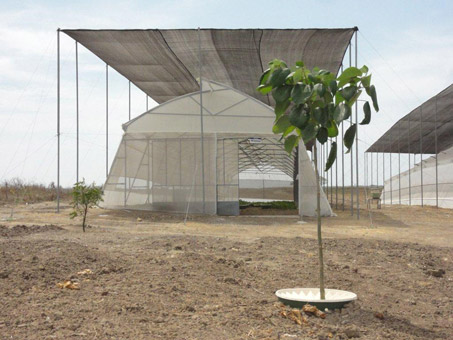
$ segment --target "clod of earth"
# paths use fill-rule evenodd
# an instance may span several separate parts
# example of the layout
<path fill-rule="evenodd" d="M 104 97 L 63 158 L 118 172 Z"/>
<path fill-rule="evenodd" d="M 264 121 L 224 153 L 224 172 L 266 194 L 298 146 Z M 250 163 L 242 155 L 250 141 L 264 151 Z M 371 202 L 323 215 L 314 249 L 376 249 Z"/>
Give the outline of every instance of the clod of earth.
<path fill-rule="evenodd" d="M 66 281 L 59 283 L 57 283 L 57 287 L 61 288 L 62 289 L 66 288 L 68 289 L 75 290 L 79 290 L 80 288 L 80 284 L 76 282 L 73 282 L 69 280 L 66 280 Z"/>
<path fill-rule="evenodd" d="M 326 318 L 326 313 L 323 312 L 318 309 L 317 308 L 317 307 L 307 304 L 303 306 L 302 309 L 307 315 L 313 315 L 321 318 L 324 319 Z"/>

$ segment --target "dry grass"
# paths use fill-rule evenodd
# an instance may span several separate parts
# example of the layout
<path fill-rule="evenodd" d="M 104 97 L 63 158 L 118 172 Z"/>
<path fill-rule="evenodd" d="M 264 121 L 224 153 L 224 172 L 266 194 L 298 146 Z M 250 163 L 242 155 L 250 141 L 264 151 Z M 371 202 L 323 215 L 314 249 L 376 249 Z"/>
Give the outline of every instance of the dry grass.
<path fill-rule="evenodd" d="M 17 203 L 15 204 L 24 203 L 35 203 L 47 201 L 52 201 L 56 200 L 57 194 L 57 189 L 54 182 L 47 186 L 40 184 L 26 182 L 18 178 L 14 178 L 14 179 L 0 183 L 0 203 L 6 204 Z M 61 188 L 61 199 L 68 199 L 70 194 L 70 189 L 65 189 Z"/>

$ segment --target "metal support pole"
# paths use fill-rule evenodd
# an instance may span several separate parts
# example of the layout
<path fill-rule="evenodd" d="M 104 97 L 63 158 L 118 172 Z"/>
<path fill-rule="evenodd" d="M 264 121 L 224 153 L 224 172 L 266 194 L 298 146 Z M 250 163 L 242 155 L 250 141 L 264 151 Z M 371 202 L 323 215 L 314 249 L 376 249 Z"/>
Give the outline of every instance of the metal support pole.
<path fill-rule="evenodd" d="M 338 208 L 338 162 L 335 162 L 335 196 L 335 206 L 337 210 Z M 335 139 L 336 145 L 338 145 L 338 139 L 336 136 Z"/>
<path fill-rule="evenodd" d="M 127 203 L 127 181 L 128 177 L 127 172 L 127 146 L 126 139 L 123 139 L 124 147 L 124 207 L 126 207 Z"/>
<path fill-rule="evenodd" d="M 75 50 L 76 72 L 76 182 L 79 182 L 79 92 L 78 71 L 78 43 L 76 40 L 75 45 Z"/>
<path fill-rule="evenodd" d="M 354 196 L 353 169 L 353 148 L 351 148 L 350 151 L 350 199 L 351 197 L 350 208 L 351 216 L 355 215 L 354 214 L 353 209 Z M 350 42 L 349 47 L 349 66 L 352 66 L 352 46 Z M 353 122 L 352 114 L 351 113 L 350 120 L 350 126 L 352 126 Z"/>
<path fill-rule="evenodd" d="M 400 138 L 398 134 L 398 182 L 399 200 L 399 205 L 401 205 L 401 161 L 400 144 Z"/>
<path fill-rule="evenodd" d="M 371 162 L 371 166 L 370 169 L 371 167 L 370 176 L 371 181 L 371 185 L 372 187 L 374 182 L 373 179 L 373 167 L 374 169 L 373 164 L 373 153 L 370 153 Z"/>
<path fill-rule="evenodd" d="M 108 93 L 109 95 L 108 78 L 108 64 L 106 64 L 106 178 L 108 178 L 109 170 L 109 154 L 108 150 L 109 140 L 109 104 L 109 98 Z"/>
<path fill-rule="evenodd" d="M 148 101 L 149 97 L 146 93 L 146 111 L 150 110 L 149 109 L 149 105 Z"/>
<path fill-rule="evenodd" d="M 436 207 L 438 208 L 439 204 L 438 206 L 438 148 L 437 129 L 437 96 L 436 94 L 435 103 L 435 168 L 436 188 Z"/>
<path fill-rule="evenodd" d="M 423 149 L 423 145 L 422 126 L 422 107 L 420 107 L 420 177 L 421 175 L 420 181 L 421 179 L 420 186 L 421 204 L 422 208 L 424 206 L 423 193 Z"/>
<path fill-rule="evenodd" d="M 204 150 L 203 119 L 203 103 L 202 98 L 203 100 L 202 93 L 202 66 L 201 43 L 201 31 L 199 26 L 198 30 L 199 56 L 199 64 L 200 98 L 200 120 L 201 142 L 201 150 L 202 170 L 201 168 L 202 174 L 202 186 L 203 208 L 203 213 L 205 213 L 205 187 L 204 164 Z"/>
<path fill-rule="evenodd" d="M 376 152 L 376 186 L 379 187 L 379 154 L 380 153 Z"/>
<path fill-rule="evenodd" d="M 342 172 L 342 209 L 344 212 L 345 208 L 345 181 L 344 162 L 344 143 L 343 139 L 344 133 L 344 123 L 343 121 L 341 126 L 342 132 Z"/>
<path fill-rule="evenodd" d="M 57 30 L 57 213 L 61 212 L 60 211 L 60 29 Z"/>
<path fill-rule="evenodd" d="M 128 93 L 129 97 L 129 112 L 128 116 L 129 118 L 129 122 L 131 119 L 131 81 L 129 81 Z"/>
<path fill-rule="evenodd" d="M 360 192 L 359 185 L 359 162 L 358 141 L 359 143 L 358 136 L 359 131 L 358 116 L 358 106 L 356 101 L 355 105 L 356 127 L 356 181 L 356 203 L 357 215 L 357 219 L 360 219 L 360 203 L 359 196 Z M 356 29 L 355 36 L 355 67 L 359 66 L 358 65 L 358 32 Z"/>
<path fill-rule="evenodd" d="M 392 153 L 390 153 L 389 167 L 390 173 L 390 179 L 391 177 L 390 184 L 390 204 L 393 205 L 393 184 L 392 167 Z"/>
<path fill-rule="evenodd" d="M 409 167 L 408 169 L 408 173 L 409 179 L 408 177 L 409 183 L 409 205 L 411 205 L 411 174 L 410 151 L 410 118 L 409 116 L 409 120 L 408 137 L 408 163 Z"/>
<path fill-rule="evenodd" d="M 385 205 L 385 154 L 386 153 L 382 152 L 382 165 L 383 165 L 382 169 L 383 169 L 382 176 L 383 190 L 382 189 L 383 196 L 383 200 Z"/>

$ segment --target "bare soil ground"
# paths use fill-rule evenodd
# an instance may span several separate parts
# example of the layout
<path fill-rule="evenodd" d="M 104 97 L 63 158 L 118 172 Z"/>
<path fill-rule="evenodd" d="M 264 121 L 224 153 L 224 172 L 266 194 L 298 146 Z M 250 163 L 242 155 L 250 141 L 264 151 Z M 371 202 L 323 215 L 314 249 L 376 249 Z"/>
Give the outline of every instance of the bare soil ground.
<path fill-rule="evenodd" d="M 361 220 L 350 216 L 349 209 L 337 211 L 338 217 L 324 219 L 326 278 L 328 287 L 349 290 L 358 294 L 358 300 L 342 310 L 329 313 L 325 319 L 307 316 L 307 321 L 299 325 L 281 315 L 281 307 L 273 294 L 277 289 L 297 286 L 316 287 L 318 274 L 315 220 L 306 218 L 306 224 L 297 224 L 298 216 L 258 216 L 220 217 L 191 216 L 185 226 L 181 215 L 93 209 L 88 222 L 93 226 L 83 233 L 77 222 L 68 218 L 69 208 L 65 204 L 60 214 L 56 214 L 52 202 L 17 206 L 10 221 L 11 206 L 0 207 L 0 251 L 0 339 L 315 339 L 453 339 L 453 211 L 431 208 L 385 207 L 381 210 L 361 211 Z M 63 289 L 56 286 L 66 279 L 81 285 L 79 290 Z"/>

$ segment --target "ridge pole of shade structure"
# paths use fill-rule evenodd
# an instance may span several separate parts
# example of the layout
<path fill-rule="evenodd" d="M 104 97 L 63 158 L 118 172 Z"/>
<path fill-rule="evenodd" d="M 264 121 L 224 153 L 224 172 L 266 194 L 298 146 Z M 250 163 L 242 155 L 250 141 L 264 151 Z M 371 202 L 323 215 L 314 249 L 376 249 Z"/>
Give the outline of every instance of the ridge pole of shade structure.
<path fill-rule="evenodd" d="M 435 169 L 436 189 L 436 206 L 438 209 L 438 148 L 437 129 L 437 96 L 436 94 L 435 101 Z"/>
<path fill-rule="evenodd" d="M 399 175 L 398 173 L 399 189 L 399 205 L 401 205 L 401 161 L 400 144 L 400 138 L 398 133 L 398 169 Z"/>
<path fill-rule="evenodd" d="M 108 150 L 109 140 L 109 95 L 108 76 L 108 64 L 106 64 L 106 178 L 108 178 L 109 168 L 108 169 L 109 161 L 109 157 L 108 159 L 109 154 Z"/>
<path fill-rule="evenodd" d="M 204 163 L 204 142 L 203 111 L 203 107 L 202 84 L 202 64 L 201 41 L 201 30 L 198 26 L 198 42 L 199 64 L 199 70 L 200 104 L 200 121 L 201 143 L 201 156 L 202 188 L 203 209 L 203 213 L 205 213 L 205 179 L 204 172 L 205 174 Z"/>
<path fill-rule="evenodd" d="M 359 131 L 358 114 L 358 104 L 356 100 L 355 106 L 356 126 L 356 137 L 355 135 L 356 143 L 356 156 L 355 154 L 356 160 L 356 203 L 357 215 L 357 219 L 360 219 L 360 201 L 359 196 L 360 198 L 359 179 L 359 156 L 358 147 L 359 149 L 358 142 L 359 142 L 358 135 Z M 356 29 L 355 34 L 355 67 L 359 66 L 358 65 L 358 32 Z"/>
<path fill-rule="evenodd" d="M 128 99 L 129 104 L 128 102 L 129 108 L 128 106 L 129 112 L 128 111 L 129 122 L 131 119 L 131 81 L 129 81 L 128 86 L 128 95 L 129 101 Z"/>
<path fill-rule="evenodd" d="M 421 204 L 422 208 L 424 206 L 423 187 L 423 145 L 422 126 L 422 107 L 420 107 L 420 177 L 421 175 L 420 180 L 421 180 L 420 185 Z"/>
<path fill-rule="evenodd" d="M 76 183 L 79 182 L 79 92 L 78 71 L 78 43 L 79 42 L 75 41 L 75 48 L 76 78 Z"/>
<path fill-rule="evenodd" d="M 351 146 L 350 153 L 350 196 L 351 200 L 350 205 L 350 212 L 352 217 L 354 214 L 353 208 L 354 198 L 354 194 L 353 171 L 354 166 L 353 165 L 353 149 Z M 352 64 L 352 45 L 350 41 L 349 46 L 349 65 L 351 68 Z M 351 113 L 350 120 L 350 126 L 352 126 L 353 122 L 352 114 Z"/>
<path fill-rule="evenodd" d="M 60 30 L 58 27 L 57 32 L 57 210 L 56 208 L 58 214 L 60 211 Z"/>
<path fill-rule="evenodd" d="M 409 116 L 408 138 L 408 164 L 409 168 L 408 172 L 409 188 L 409 205 L 411 205 L 411 168 L 410 145 L 410 118 Z"/>

